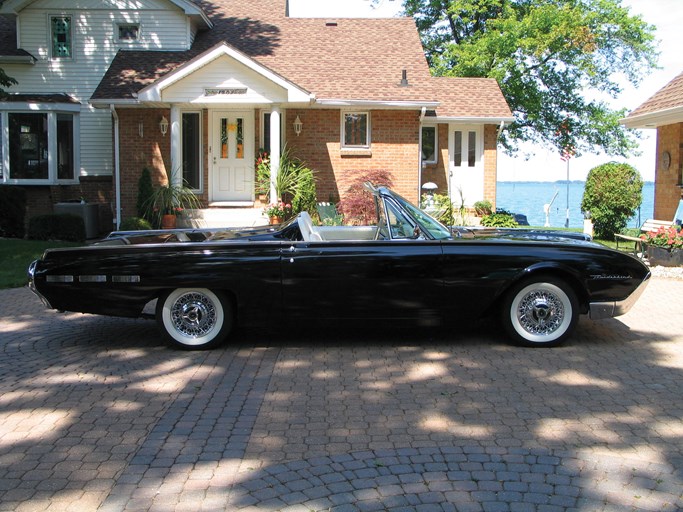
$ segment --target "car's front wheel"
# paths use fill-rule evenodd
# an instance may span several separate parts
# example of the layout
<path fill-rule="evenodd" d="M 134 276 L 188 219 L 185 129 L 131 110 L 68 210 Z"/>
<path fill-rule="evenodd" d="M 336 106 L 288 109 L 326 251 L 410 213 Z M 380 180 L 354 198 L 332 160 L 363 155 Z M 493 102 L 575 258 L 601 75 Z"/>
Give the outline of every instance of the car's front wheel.
<path fill-rule="evenodd" d="M 515 343 L 526 346 L 557 346 L 570 336 L 576 325 L 578 318 L 578 301 L 572 288 L 563 280 L 547 277 L 539 277 L 527 280 L 512 288 L 508 293 L 504 302 L 502 318 L 504 327 Z"/>
<path fill-rule="evenodd" d="M 159 298 L 156 310 L 156 318 L 168 342 L 175 347 L 188 350 L 193 350 L 213 348 L 223 342 L 233 327 L 233 319 L 231 303 L 222 293 L 203 288 L 178 288 Z"/>

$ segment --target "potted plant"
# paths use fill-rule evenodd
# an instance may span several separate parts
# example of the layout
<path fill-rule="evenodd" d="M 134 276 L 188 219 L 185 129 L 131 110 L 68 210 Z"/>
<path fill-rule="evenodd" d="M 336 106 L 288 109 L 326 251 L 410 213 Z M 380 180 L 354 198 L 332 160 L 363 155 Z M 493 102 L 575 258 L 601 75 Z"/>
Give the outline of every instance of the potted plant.
<path fill-rule="evenodd" d="M 492 214 L 492 203 L 487 200 L 482 200 L 480 201 L 476 201 L 473 206 L 478 217 L 483 217 Z"/>
<path fill-rule="evenodd" d="M 293 213 L 292 205 L 281 201 L 276 202 L 278 203 L 272 203 L 264 209 L 264 213 L 269 219 L 271 224 L 277 224 L 281 223 L 291 217 Z"/>
<path fill-rule="evenodd" d="M 657 230 L 648 232 L 641 236 L 642 241 L 647 247 L 647 255 L 651 265 L 674 266 L 683 266 L 683 229 L 679 226 L 672 226 L 670 227 L 662 227 Z"/>
<path fill-rule="evenodd" d="M 177 223 L 177 217 L 183 214 L 185 209 L 197 209 L 201 208 L 201 202 L 191 189 L 182 184 L 178 184 L 169 178 L 166 184 L 156 186 L 146 202 L 145 208 L 147 213 L 146 217 L 153 220 L 154 223 L 164 229 L 172 229 L 176 227 Z"/>

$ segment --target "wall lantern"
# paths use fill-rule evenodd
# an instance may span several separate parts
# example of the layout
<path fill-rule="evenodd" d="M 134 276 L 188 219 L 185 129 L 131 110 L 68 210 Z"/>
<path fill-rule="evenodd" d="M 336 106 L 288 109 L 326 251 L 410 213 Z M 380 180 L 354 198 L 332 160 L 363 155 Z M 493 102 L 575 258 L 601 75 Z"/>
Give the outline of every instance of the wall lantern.
<path fill-rule="evenodd" d="M 297 136 L 299 136 L 302 131 L 303 126 L 303 122 L 300 119 L 298 115 L 297 116 L 293 124 L 294 131 Z"/>
<path fill-rule="evenodd" d="M 142 120 L 140 120 L 138 126 L 138 130 L 140 138 L 143 138 L 144 136 L 144 124 Z"/>
<path fill-rule="evenodd" d="M 162 116 L 161 120 L 159 123 L 159 127 L 162 134 L 164 136 L 168 133 L 169 122 L 165 116 Z"/>

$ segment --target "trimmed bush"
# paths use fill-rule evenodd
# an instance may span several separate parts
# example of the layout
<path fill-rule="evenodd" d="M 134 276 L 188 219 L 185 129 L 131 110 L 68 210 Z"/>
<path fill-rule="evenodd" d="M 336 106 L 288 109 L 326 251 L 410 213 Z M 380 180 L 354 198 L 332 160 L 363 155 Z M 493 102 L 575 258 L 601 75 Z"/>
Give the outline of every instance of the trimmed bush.
<path fill-rule="evenodd" d="M 595 237 L 599 239 L 614 240 L 614 233 L 620 233 L 626 226 L 629 218 L 633 216 L 642 201 L 642 195 L 643 181 L 638 171 L 628 164 L 611 162 L 591 169 L 586 180 L 581 206 L 583 212 L 589 212 L 594 225 Z"/>
<path fill-rule="evenodd" d="M 150 203 L 154 194 L 154 190 L 150 172 L 148 168 L 144 167 L 138 181 L 137 211 L 138 217 L 145 218 L 149 221 L 151 221 L 151 217 L 147 217 L 148 211 L 147 207 Z"/>
<path fill-rule="evenodd" d="M 481 221 L 481 225 L 488 227 L 510 228 L 514 228 L 518 227 L 518 223 L 514 220 L 514 216 L 509 213 L 505 212 L 503 213 L 493 213 L 482 217 Z"/>
<path fill-rule="evenodd" d="M 51 214 L 32 217 L 29 221 L 28 234 L 28 239 L 41 240 L 59 240 L 66 241 L 81 242 L 85 240 L 85 226 L 82 217 L 68 214 Z"/>
<path fill-rule="evenodd" d="M 120 231 L 133 231 L 148 230 L 152 230 L 153 228 L 149 221 L 143 218 L 137 217 L 130 217 L 123 220 L 120 225 L 119 228 Z"/>
<path fill-rule="evenodd" d="M 0 236 L 14 238 L 24 238 L 25 232 L 26 191 L 22 188 L 4 185 L 0 187 Z"/>

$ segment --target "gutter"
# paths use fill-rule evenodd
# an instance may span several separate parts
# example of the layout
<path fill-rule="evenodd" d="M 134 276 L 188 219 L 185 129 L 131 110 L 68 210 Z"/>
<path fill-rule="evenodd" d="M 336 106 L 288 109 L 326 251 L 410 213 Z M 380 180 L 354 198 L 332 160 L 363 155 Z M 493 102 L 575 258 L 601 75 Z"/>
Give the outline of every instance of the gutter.
<path fill-rule="evenodd" d="M 115 179 L 115 227 L 118 231 L 121 221 L 121 212 L 120 169 L 120 159 L 119 118 L 113 103 L 110 107 L 110 111 L 114 120 L 114 153 L 115 165 L 114 169 Z"/>

